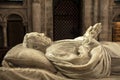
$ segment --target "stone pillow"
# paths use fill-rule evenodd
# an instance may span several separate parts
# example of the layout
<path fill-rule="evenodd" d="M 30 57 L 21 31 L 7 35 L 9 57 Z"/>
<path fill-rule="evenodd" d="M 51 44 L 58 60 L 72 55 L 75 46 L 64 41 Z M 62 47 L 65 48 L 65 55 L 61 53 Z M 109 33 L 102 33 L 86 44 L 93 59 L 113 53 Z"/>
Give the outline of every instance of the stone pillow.
<path fill-rule="evenodd" d="M 30 68 L 37 68 L 44 69 L 49 71 L 56 72 L 56 69 L 54 67 L 45 56 L 43 52 L 39 51 L 34 49 L 28 48 L 23 47 L 22 44 L 19 44 L 17 45 L 7 52 L 7 54 L 6 54 L 2 63 L 3 67 L 22 67 L 27 68 L 25 67 Z"/>

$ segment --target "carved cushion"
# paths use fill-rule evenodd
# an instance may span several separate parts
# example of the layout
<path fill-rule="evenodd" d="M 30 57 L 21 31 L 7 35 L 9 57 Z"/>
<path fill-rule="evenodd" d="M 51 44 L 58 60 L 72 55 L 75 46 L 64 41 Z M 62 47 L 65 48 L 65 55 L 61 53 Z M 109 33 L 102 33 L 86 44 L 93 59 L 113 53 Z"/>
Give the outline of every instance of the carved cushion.
<path fill-rule="evenodd" d="M 14 47 L 10 50 L 9 50 L 4 58 L 3 63 L 2 63 L 4 67 L 21 67 L 36 68 L 45 69 L 49 71 L 56 72 L 56 69 L 54 67 L 44 55 L 44 53 L 40 51 L 34 49 L 28 48 L 23 47 L 22 44 L 20 44 Z"/>

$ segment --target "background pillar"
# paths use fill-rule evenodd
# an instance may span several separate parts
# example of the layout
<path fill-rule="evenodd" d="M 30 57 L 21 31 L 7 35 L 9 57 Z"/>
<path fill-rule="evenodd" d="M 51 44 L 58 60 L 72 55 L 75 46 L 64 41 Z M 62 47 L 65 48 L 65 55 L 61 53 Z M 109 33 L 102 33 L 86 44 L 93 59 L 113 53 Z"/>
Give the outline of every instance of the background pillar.
<path fill-rule="evenodd" d="M 33 31 L 40 32 L 41 32 L 41 6 L 39 0 L 34 0 L 32 7 L 32 11 L 33 13 L 32 12 L 33 22 Z"/>

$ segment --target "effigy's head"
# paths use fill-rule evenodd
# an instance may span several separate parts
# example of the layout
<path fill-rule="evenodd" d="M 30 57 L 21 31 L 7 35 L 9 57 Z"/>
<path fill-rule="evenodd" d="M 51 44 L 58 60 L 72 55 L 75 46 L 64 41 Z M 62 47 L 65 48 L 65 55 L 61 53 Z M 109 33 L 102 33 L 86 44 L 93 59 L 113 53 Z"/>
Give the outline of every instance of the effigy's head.
<path fill-rule="evenodd" d="M 24 47 L 31 48 L 42 51 L 43 52 L 45 52 L 47 47 L 50 46 L 51 42 L 52 44 L 52 40 L 48 37 L 44 35 L 46 34 L 42 33 L 34 32 L 29 32 L 31 33 L 27 33 L 24 37 L 23 44 Z"/>

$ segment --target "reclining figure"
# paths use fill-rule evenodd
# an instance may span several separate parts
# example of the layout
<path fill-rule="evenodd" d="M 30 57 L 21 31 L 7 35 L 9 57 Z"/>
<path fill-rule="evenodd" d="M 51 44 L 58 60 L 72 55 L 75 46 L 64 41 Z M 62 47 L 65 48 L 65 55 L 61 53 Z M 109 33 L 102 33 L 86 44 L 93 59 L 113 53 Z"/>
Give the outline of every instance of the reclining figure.
<path fill-rule="evenodd" d="M 44 75 L 45 80 L 77 80 L 84 79 L 101 78 L 110 76 L 111 74 L 115 74 L 120 72 L 120 66 L 119 62 L 120 58 L 120 45 L 119 43 L 111 42 L 98 42 L 96 39 L 100 32 L 101 32 L 101 27 L 102 29 L 101 23 L 98 23 L 93 26 L 91 26 L 89 27 L 84 35 L 76 38 L 74 39 L 67 39 L 55 41 L 54 42 L 49 38 L 44 35 L 45 34 L 35 32 L 29 33 L 25 35 L 24 39 L 22 44 L 16 46 L 9 51 L 8 52 L 4 58 L 3 63 L 3 67 L 19 67 L 23 69 L 15 69 L 11 68 L 16 72 L 23 76 L 21 76 L 17 75 L 18 79 L 20 77 L 31 77 L 28 75 L 22 75 L 22 73 L 26 74 L 28 74 L 24 72 L 28 71 L 24 68 L 30 68 L 35 69 L 33 68 L 38 68 L 37 70 L 40 72 L 42 72 L 38 70 L 43 70 L 47 71 L 47 73 L 39 73 Z M 29 69 L 28 73 L 34 71 L 34 70 Z M 12 70 L 7 69 L 6 71 L 10 72 Z M 1 70 L 0 77 L 1 77 L 2 70 L 0 69 Z M 32 80 L 36 79 L 33 77 L 32 77 Z M 36 74 L 37 76 L 37 73 L 34 73 L 34 75 Z"/>

